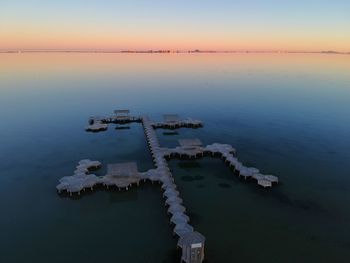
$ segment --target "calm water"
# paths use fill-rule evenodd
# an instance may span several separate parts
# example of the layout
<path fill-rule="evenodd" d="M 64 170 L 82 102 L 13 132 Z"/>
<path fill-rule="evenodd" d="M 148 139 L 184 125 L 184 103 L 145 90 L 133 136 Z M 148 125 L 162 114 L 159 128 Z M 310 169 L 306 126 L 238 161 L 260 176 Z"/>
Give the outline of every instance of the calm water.
<path fill-rule="evenodd" d="M 163 113 L 177 113 L 184 117 L 199 118 L 205 122 L 205 128 L 196 130 L 181 129 L 171 136 L 163 130 L 157 130 L 162 145 L 175 146 L 179 138 L 198 137 L 205 143 L 219 142 L 232 144 L 237 150 L 239 158 L 246 164 L 258 167 L 264 172 L 278 175 L 281 182 L 279 186 L 266 191 L 236 178 L 220 160 L 206 158 L 199 161 L 171 161 L 170 165 L 195 228 L 206 236 L 206 262 L 349 262 L 350 251 L 350 56 L 310 55 L 194 54 L 163 55 L 118 54 L 0 54 L 0 169 L 0 262 L 143 262 L 158 263 L 179 262 L 179 256 L 158 185 L 145 184 L 128 192 L 99 191 L 84 195 L 79 199 L 71 199 L 58 196 L 54 188 L 60 177 L 71 174 L 77 162 L 84 157 L 99 160 L 104 164 L 130 160 L 136 160 L 141 171 L 151 168 L 152 164 L 141 126 L 137 124 L 130 125 L 130 129 L 116 130 L 112 124 L 107 132 L 95 134 L 83 132 L 89 115 L 105 115 L 117 108 L 130 108 L 134 114 L 148 113 L 153 119 L 160 119 Z"/>

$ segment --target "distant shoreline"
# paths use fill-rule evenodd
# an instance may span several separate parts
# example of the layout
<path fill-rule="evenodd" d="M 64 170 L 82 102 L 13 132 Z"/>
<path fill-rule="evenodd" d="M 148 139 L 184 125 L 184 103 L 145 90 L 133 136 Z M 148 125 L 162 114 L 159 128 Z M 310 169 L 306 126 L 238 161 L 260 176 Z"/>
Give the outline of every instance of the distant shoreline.
<path fill-rule="evenodd" d="M 55 50 L 0 50 L 0 53 L 6 53 L 10 54 L 12 53 L 16 54 L 21 53 L 125 53 L 148 54 L 157 54 L 182 53 L 180 54 L 187 53 L 217 53 L 221 54 L 230 53 L 249 53 L 256 54 L 254 53 L 263 54 L 323 54 L 346 55 L 350 55 L 350 52 L 326 51 L 251 51 L 247 50 L 225 51 L 203 50 L 59 50 Z"/>

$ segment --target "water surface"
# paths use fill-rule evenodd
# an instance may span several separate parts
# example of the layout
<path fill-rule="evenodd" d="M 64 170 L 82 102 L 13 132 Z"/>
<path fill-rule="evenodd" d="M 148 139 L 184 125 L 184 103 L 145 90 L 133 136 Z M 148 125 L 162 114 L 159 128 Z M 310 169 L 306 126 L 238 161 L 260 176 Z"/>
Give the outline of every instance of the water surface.
<path fill-rule="evenodd" d="M 1 162 L 0 183 L 0 262 L 102 262 L 107 261 L 130 262 L 179 262 L 179 255 L 166 212 L 159 185 L 144 184 L 127 192 L 99 191 L 73 199 L 58 196 L 54 188 L 60 177 L 70 175 L 81 158 L 99 159 L 103 164 L 125 161 L 137 161 L 139 169 L 143 171 L 153 167 L 142 129 L 141 124 L 132 124 L 129 129 L 116 129 L 112 124 L 107 132 L 95 134 L 83 131 L 90 115 L 105 115 L 117 108 L 129 108 L 135 114 L 147 114 L 159 120 L 163 113 L 177 113 L 183 117 L 194 117 L 205 121 L 204 129 L 180 129 L 175 133 L 163 130 L 157 130 L 162 146 L 176 147 L 178 138 L 199 138 L 206 144 L 217 142 L 232 144 L 237 150 L 239 159 L 248 165 L 256 166 L 263 172 L 278 175 L 282 184 L 266 192 L 252 183 L 238 180 L 220 160 L 207 158 L 196 161 L 171 160 L 170 166 L 195 228 L 206 236 L 206 262 L 346 262 L 350 255 L 350 163 L 350 124 L 348 117 L 350 110 L 350 57 L 325 55 L 247 54 L 0 54 L 0 158 Z M 104 175 L 105 168 L 97 173 Z"/>

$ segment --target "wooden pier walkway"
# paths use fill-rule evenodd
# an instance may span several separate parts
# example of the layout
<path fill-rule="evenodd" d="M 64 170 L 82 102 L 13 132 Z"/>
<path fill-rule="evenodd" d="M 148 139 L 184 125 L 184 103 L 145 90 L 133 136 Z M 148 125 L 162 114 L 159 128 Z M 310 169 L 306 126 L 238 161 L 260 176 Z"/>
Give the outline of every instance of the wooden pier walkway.
<path fill-rule="evenodd" d="M 97 161 L 85 160 L 81 160 L 75 170 L 73 176 L 66 176 L 60 179 L 56 188 L 60 194 L 65 191 L 71 195 L 75 193 L 79 194 L 86 189 L 93 190 L 95 185 L 102 185 L 106 187 L 114 187 L 127 190 L 134 184 L 139 185 L 140 181 L 146 181 L 157 182 L 161 184 L 167 210 L 170 215 L 170 221 L 174 226 L 174 234 L 178 236 L 178 245 L 182 250 L 182 261 L 189 263 L 198 263 L 204 261 L 204 249 L 205 237 L 194 230 L 193 226 L 190 225 L 190 219 L 186 214 L 186 210 L 172 174 L 168 166 L 167 159 L 176 158 L 183 158 L 192 159 L 201 158 L 205 156 L 218 156 L 231 168 L 235 174 L 245 179 L 251 178 L 256 180 L 257 184 L 263 187 L 272 187 L 273 183 L 278 183 L 278 177 L 271 175 L 264 175 L 256 168 L 244 166 L 236 157 L 236 150 L 230 145 L 226 144 L 214 143 L 204 147 L 199 139 L 185 139 L 179 140 L 179 146 L 174 148 L 169 148 L 161 147 L 156 134 L 155 129 L 160 128 L 171 129 L 175 129 L 183 127 L 194 128 L 202 127 L 202 122 L 198 120 L 188 119 L 182 120 L 175 114 L 164 115 L 164 122 L 153 122 L 147 116 L 139 117 L 134 117 L 130 115 L 128 110 L 116 110 L 114 116 L 108 117 L 91 117 L 85 130 L 95 132 L 107 130 L 109 123 L 123 124 L 133 122 L 141 122 L 143 127 L 146 138 L 153 160 L 155 168 L 144 172 L 139 172 L 136 163 L 131 162 L 127 163 L 108 164 L 107 175 L 100 177 L 90 173 L 94 169 L 101 167 L 101 163 Z"/>

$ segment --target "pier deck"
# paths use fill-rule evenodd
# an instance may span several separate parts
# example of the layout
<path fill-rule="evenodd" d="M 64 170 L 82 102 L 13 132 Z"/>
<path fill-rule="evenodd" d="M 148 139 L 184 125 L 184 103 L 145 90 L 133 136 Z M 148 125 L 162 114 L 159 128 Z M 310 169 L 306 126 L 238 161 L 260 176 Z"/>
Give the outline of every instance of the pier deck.
<path fill-rule="evenodd" d="M 164 115 L 164 122 L 152 122 L 148 116 L 138 117 L 129 116 L 129 110 L 116 110 L 114 116 L 108 117 L 91 117 L 85 130 L 97 132 L 106 130 L 109 123 L 122 124 L 133 122 L 141 122 L 143 127 L 146 138 L 153 160 L 155 168 L 144 172 L 139 172 L 136 163 L 132 162 L 126 163 L 109 164 L 107 168 L 107 175 L 99 177 L 90 173 L 91 170 L 99 168 L 102 164 L 97 161 L 92 161 L 87 159 L 79 162 L 72 176 L 66 176 L 60 179 L 59 183 L 56 187 L 59 193 L 65 191 L 71 195 L 74 193 L 79 193 L 87 188 L 93 190 L 94 185 L 102 185 L 107 188 L 110 186 L 116 186 L 119 190 L 128 188 L 134 184 L 138 185 L 141 180 L 160 183 L 163 190 L 163 195 L 168 212 L 171 216 L 170 221 L 174 226 L 174 234 L 179 237 L 178 246 L 182 248 L 183 253 L 182 258 L 185 262 L 191 262 L 188 256 L 194 251 L 200 255 L 200 262 L 202 262 L 204 255 L 204 244 L 205 238 L 199 233 L 194 231 L 194 227 L 189 224 L 190 219 L 186 214 L 186 209 L 181 198 L 172 174 L 168 166 L 167 159 L 176 158 L 186 158 L 192 159 L 201 158 L 205 156 L 218 156 L 240 177 L 245 179 L 252 178 L 262 187 L 272 187 L 273 183 L 278 183 L 278 177 L 271 175 L 264 175 L 256 168 L 244 166 L 236 157 L 236 151 L 231 145 L 216 143 L 205 146 L 204 147 L 199 139 L 183 139 L 179 140 L 179 146 L 174 148 L 169 148 L 161 147 L 156 134 L 155 128 L 173 129 L 182 127 L 197 128 L 203 125 L 201 121 L 190 119 L 181 120 L 176 114 Z M 190 240 L 195 240 L 197 244 L 188 244 Z"/>

